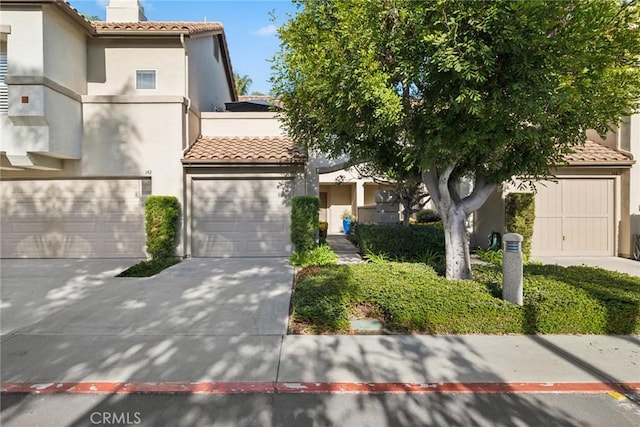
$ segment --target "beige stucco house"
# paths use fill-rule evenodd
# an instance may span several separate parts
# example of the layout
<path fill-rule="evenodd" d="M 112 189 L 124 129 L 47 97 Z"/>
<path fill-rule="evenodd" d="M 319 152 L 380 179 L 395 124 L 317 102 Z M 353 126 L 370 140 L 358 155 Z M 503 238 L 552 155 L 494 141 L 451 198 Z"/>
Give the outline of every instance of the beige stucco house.
<path fill-rule="evenodd" d="M 283 134 L 272 113 L 233 113 L 225 111 L 225 103 L 237 101 L 230 58 L 221 23 L 148 22 L 138 0 L 111 0 L 107 8 L 107 22 L 89 22 L 65 2 L 57 0 L 1 0 L 0 5 L 0 80 L 7 84 L 0 87 L 0 187 L 2 239 L 1 257 L 144 257 L 144 200 L 151 194 L 176 196 L 182 207 L 178 256 L 252 256 L 289 254 L 289 198 L 293 194 L 306 192 L 305 156 Z"/>
<path fill-rule="evenodd" d="M 536 185 L 534 234 L 532 241 L 532 255 L 537 256 L 615 256 L 630 257 L 633 252 L 634 236 L 640 234 L 640 166 L 637 161 L 640 156 L 640 115 L 635 115 L 626 119 L 620 128 L 602 138 L 592 131 L 587 133 L 587 141 L 572 154 L 565 156 L 566 164 L 559 166 L 556 171 L 557 181 L 541 182 Z M 506 232 L 504 197 L 517 189 L 504 185 L 492 195 L 482 208 L 473 214 L 473 234 L 472 245 L 486 248 L 489 234 L 493 231 Z"/>
<path fill-rule="evenodd" d="M 363 218 L 373 204 L 376 191 L 385 188 L 317 155 L 310 159 L 284 134 L 276 113 L 260 111 L 229 112 L 227 106 L 238 100 L 224 30 L 220 23 L 148 22 L 138 0 L 110 0 L 106 22 L 89 22 L 62 0 L 0 0 L 0 213 L 2 257 L 144 257 L 144 200 L 151 194 L 176 196 L 182 207 L 177 255 L 204 257 L 287 255 L 292 250 L 289 238 L 289 198 L 295 194 L 318 194 L 322 201 L 322 215 L 332 233 L 341 232 L 343 212 L 348 211 Z M 533 246 L 535 255 L 631 255 L 633 235 L 640 234 L 640 120 L 637 114 L 603 140 L 595 135 L 557 171 L 558 182 L 539 186 L 536 198 L 536 221 Z M 483 208 L 471 217 L 472 245 L 483 246 L 492 230 L 504 232 L 504 197 L 511 189 L 505 186 L 491 196 Z"/>

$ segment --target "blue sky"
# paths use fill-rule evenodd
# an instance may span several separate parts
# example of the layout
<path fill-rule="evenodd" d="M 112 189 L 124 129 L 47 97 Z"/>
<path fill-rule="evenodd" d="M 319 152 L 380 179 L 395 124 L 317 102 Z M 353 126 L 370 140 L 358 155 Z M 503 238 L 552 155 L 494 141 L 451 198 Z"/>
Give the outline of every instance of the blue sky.
<path fill-rule="evenodd" d="M 221 22 L 224 26 L 234 71 L 242 75 L 247 75 L 254 81 L 248 91 L 266 93 L 270 91 L 269 79 L 271 72 L 269 60 L 277 51 L 280 43 L 275 29 L 288 20 L 289 16 L 295 13 L 296 7 L 288 0 L 142 0 L 148 21 L 170 21 Z M 107 0 L 68 0 L 70 4 L 80 12 L 105 19 Z"/>

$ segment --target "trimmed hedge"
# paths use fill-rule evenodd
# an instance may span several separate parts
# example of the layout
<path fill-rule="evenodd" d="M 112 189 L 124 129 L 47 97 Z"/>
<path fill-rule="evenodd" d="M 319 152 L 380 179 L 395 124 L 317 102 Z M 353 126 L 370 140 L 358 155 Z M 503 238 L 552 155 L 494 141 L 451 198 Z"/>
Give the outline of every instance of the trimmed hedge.
<path fill-rule="evenodd" d="M 176 197 L 170 196 L 150 196 L 145 203 L 145 226 L 147 242 L 147 251 L 153 259 L 158 259 L 167 258 L 173 256 L 175 250 L 177 230 L 178 225 L 177 221 L 180 214 L 180 206 Z"/>
<path fill-rule="evenodd" d="M 315 232 L 319 226 L 320 199 L 316 196 L 293 196 L 291 203 L 291 240 L 295 247 L 295 251 L 300 252 L 308 251 L 314 248 L 315 244 Z"/>
<path fill-rule="evenodd" d="M 411 225 L 407 227 L 399 225 L 378 225 L 356 224 L 355 229 L 355 236 L 356 242 L 362 254 L 370 254 L 381 255 L 392 260 L 410 262 L 422 262 L 426 255 L 444 255 L 445 251 L 444 236 L 444 231 L 442 227 L 437 225 Z"/>
<path fill-rule="evenodd" d="M 432 223 L 437 222 L 442 220 L 438 212 L 430 209 L 424 209 L 416 213 L 416 223 Z"/>
<path fill-rule="evenodd" d="M 525 259 L 529 259 L 531 252 L 531 248 L 535 217 L 535 195 L 532 193 L 511 193 L 506 196 L 505 203 L 506 228 L 507 232 L 519 234 L 523 236 L 522 251 Z"/>

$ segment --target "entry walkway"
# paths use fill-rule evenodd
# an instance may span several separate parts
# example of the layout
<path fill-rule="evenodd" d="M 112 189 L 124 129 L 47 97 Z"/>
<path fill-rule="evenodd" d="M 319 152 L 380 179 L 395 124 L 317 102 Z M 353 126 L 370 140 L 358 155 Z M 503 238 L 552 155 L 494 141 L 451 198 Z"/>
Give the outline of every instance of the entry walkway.
<path fill-rule="evenodd" d="M 342 234 L 332 234 L 327 236 L 326 241 L 331 248 L 339 257 L 339 264 L 351 264 L 363 262 L 361 255 L 358 252 L 358 248 L 354 245 Z"/>

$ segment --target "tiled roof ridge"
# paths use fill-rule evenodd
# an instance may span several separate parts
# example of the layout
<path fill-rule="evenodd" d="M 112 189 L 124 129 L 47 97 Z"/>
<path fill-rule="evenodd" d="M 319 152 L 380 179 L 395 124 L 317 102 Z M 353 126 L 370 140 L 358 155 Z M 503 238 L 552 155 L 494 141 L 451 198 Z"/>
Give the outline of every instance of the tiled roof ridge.
<path fill-rule="evenodd" d="M 574 152 L 565 155 L 565 160 L 570 164 L 608 163 L 613 163 L 628 164 L 633 163 L 632 157 L 627 153 L 611 148 L 592 140 L 588 139 L 581 145 L 574 147 Z"/>
<path fill-rule="evenodd" d="M 245 162 L 303 162 L 306 158 L 305 152 L 286 136 L 202 136 L 195 141 L 185 154 L 184 161 L 217 161 L 232 162 L 236 161 Z"/>
<path fill-rule="evenodd" d="M 142 32 L 147 31 L 186 31 L 190 34 L 195 34 L 209 32 L 218 32 L 223 31 L 223 25 L 219 22 L 199 22 L 177 21 L 151 21 L 129 22 L 118 22 L 90 21 L 91 25 L 99 32 L 120 31 Z"/>

